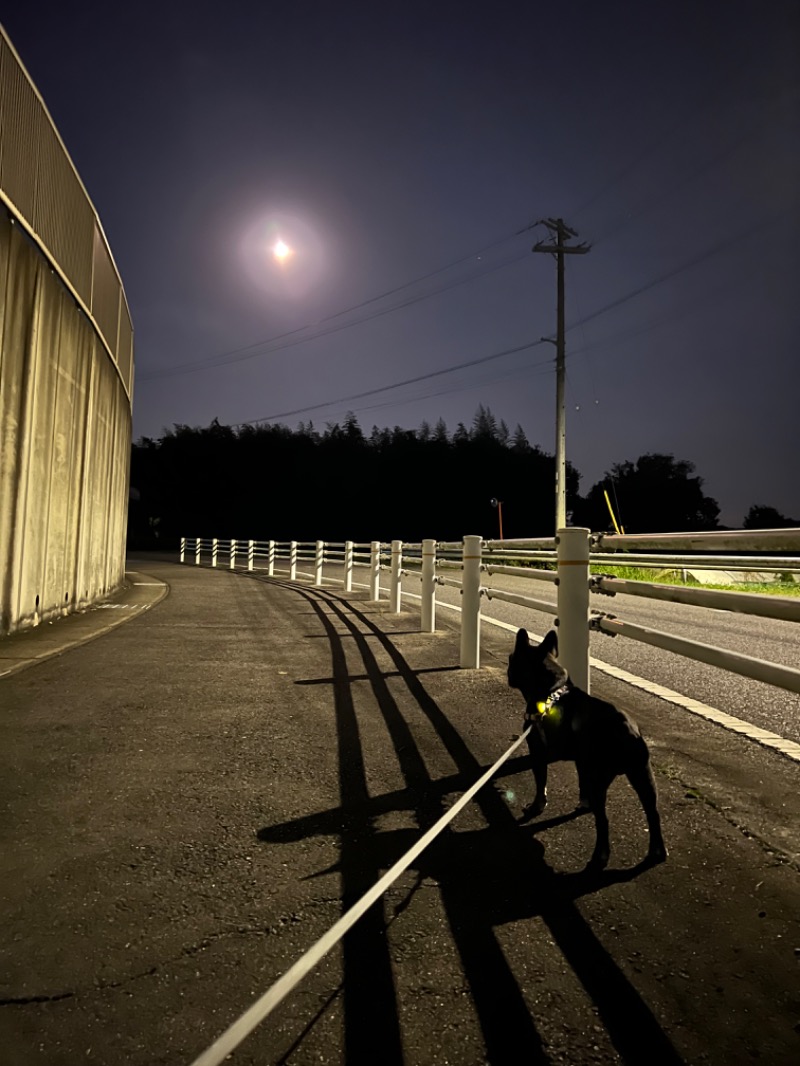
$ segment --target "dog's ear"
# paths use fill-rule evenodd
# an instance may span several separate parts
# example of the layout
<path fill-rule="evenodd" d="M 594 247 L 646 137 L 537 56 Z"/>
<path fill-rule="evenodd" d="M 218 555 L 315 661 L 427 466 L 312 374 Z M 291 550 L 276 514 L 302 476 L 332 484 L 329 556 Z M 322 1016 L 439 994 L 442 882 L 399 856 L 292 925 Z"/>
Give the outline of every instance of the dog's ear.
<path fill-rule="evenodd" d="M 546 636 L 542 642 L 540 648 L 543 654 L 550 654 L 557 658 L 558 654 L 558 638 L 557 633 L 553 628 Z"/>
<path fill-rule="evenodd" d="M 530 646 L 529 638 L 527 630 L 520 628 L 516 636 L 515 647 L 515 651 L 527 648 Z"/>

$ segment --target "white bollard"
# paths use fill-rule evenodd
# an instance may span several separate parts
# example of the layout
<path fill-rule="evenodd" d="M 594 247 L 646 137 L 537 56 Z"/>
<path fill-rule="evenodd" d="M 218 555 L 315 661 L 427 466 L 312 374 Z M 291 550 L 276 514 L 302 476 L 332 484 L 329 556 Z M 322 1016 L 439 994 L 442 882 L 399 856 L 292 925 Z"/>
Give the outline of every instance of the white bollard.
<path fill-rule="evenodd" d="M 230 541 L 230 551 L 229 564 L 231 570 L 235 569 L 235 563 L 237 551 L 237 542 L 235 538 Z"/>
<path fill-rule="evenodd" d="M 372 541 L 370 547 L 370 600 L 375 601 L 380 600 L 380 559 L 381 541 Z"/>
<path fill-rule="evenodd" d="M 422 540 L 422 566 L 421 570 L 422 582 L 421 615 L 421 632 L 430 633 L 435 632 L 435 611 L 436 541 L 432 539 Z"/>
<path fill-rule="evenodd" d="M 589 604 L 590 592 L 589 583 L 590 529 L 578 528 L 559 528 L 557 535 L 558 583 L 557 587 L 558 633 L 559 660 L 568 671 L 574 684 L 589 693 Z"/>
<path fill-rule="evenodd" d="M 344 569 L 344 576 L 343 587 L 345 592 L 352 592 L 353 565 L 354 545 L 352 541 L 345 541 Z"/>
<path fill-rule="evenodd" d="M 213 537 L 212 542 L 212 567 L 217 567 L 218 545 L 218 539 Z"/>
<path fill-rule="evenodd" d="M 471 535 L 463 538 L 462 606 L 460 657 L 460 667 L 465 668 L 476 669 L 480 667 L 480 620 L 481 606 L 480 599 L 481 577 L 481 549 L 482 537 Z"/>
<path fill-rule="evenodd" d="M 297 558 L 298 551 L 297 550 L 297 541 L 290 541 L 290 569 L 289 580 L 296 580 Z"/>
<path fill-rule="evenodd" d="M 402 549 L 403 543 L 400 539 L 391 541 L 390 598 L 390 611 L 393 613 L 400 613 L 401 609 L 402 591 Z"/>
<path fill-rule="evenodd" d="M 200 566 L 202 540 L 200 538 L 196 538 L 195 543 L 195 564 Z"/>
<path fill-rule="evenodd" d="M 248 550 L 247 557 L 248 563 L 247 567 L 248 571 L 252 571 L 254 567 L 254 542 L 252 539 L 248 541 Z"/>
<path fill-rule="evenodd" d="M 180 542 L 180 563 L 185 563 L 186 538 L 185 537 L 181 537 Z"/>
<path fill-rule="evenodd" d="M 267 573 L 269 577 L 274 577 L 275 552 L 275 540 L 268 540 L 268 566 Z"/>
<path fill-rule="evenodd" d="M 324 552 L 325 542 L 321 540 L 316 540 L 315 565 L 315 587 L 321 587 L 323 583 Z"/>

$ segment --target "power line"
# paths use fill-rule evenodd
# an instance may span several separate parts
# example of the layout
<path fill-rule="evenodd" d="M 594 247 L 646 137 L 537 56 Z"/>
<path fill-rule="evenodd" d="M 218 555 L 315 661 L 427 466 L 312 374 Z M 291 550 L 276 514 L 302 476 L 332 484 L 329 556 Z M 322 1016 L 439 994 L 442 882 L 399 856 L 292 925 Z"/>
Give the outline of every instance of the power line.
<path fill-rule="evenodd" d="M 253 425 L 263 422 L 269 422 L 347 403 L 411 384 L 415 384 L 464 369 L 483 364 L 550 342 L 553 338 L 543 337 L 538 340 L 407 379 L 331 400 L 241 422 L 236 425 Z M 592 312 L 580 320 L 566 327 L 567 332 L 580 327 L 664 282 L 697 265 L 765 227 L 779 221 L 779 215 L 765 222 L 761 220 L 751 227 L 721 241 L 671 270 Z M 549 358 L 538 363 L 531 364 L 530 369 L 552 363 L 553 359 Z M 451 391 L 459 391 L 455 389 L 417 397 L 423 399 L 430 395 L 441 395 Z"/>
<path fill-rule="evenodd" d="M 681 190 L 734 155 L 751 139 L 764 131 L 765 108 L 773 109 L 784 104 L 790 98 L 797 95 L 798 84 L 783 85 L 759 104 L 753 114 L 754 124 L 729 144 L 719 149 L 678 181 L 671 184 L 666 191 L 647 200 L 634 212 L 624 217 L 620 222 L 613 224 L 594 238 L 596 244 L 618 234 L 636 220 L 664 202 Z M 667 135 L 618 173 L 610 186 L 603 188 L 602 192 L 606 191 L 652 154 L 659 145 L 670 139 L 675 130 L 686 123 L 682 120 L 675 126 L 671 127 Z M 584 204 L 576 214 L 580 213 L 602 194 L 597 194 Z M 721 100 L 713 107 L 704 110 L 720 111 Z"/>
<path fill-rule="evenodd" d="M 709 259 L 744 239 L 763 229 L 765 225 L 769 225 L 779 220 L 779 216 L 775 216 L 766 222 L 760 220 L 750 227 L 732 236 L 725 238 L 710 248 L 688 260 L 679 266 L 663 274 L 623 296 L 590 313 L 581 320 L 567 327 L 567 331 L 574 329 L 591 321 L 662 283 L 695 266 Z"/>
<path fill-rule="evenodd" d="M 304 414 L 327 407 L 346 403 L 407 385 L 416 383 L 451 373 L 458 370 L 482 364 L 541 345 L 546 340 L 540 339 L 485 356 L 407 379 L 335 399 L 242 422 L 236 425 L 252 425 L 264 422 L 270 422 L 300 414 Z"/>
<path fill-rule="evenodd" d="M 668 142 L 679 129 L 688 124 L 689 121 L 696 118 L 697 113 L 693 103 L 691 110 L 682 116 L 644 150 L 636 155 L 630 160 L 596 191 L 579 207 L 570 213 L 572 217 L 580 215 L 612 189 L 637 168 L 640 164 L 653 155 Z M 714 106 L 715 111 L 720 105 L 719 100 Z"/>
<path fill-rule="evenodd" d="M 710 300 L 716 302 L 719 298 L 727 295 L 731 284 L 728 280 L 724 285 L 715 287 L 711 292 L 695 293 L 696 298 L 686 303 L 682 303 L 680 307 L 671 306 L 668 312 L 656 318 L 651 317 L 644 323 L 613 334 L 601 340 L 587 342 L 584 333 L 582 347 L 570 349 L 570 358 L 586 354 L 650 332 L 667 324 L 673 325 L 702 306 L 707 308 Z M 584 320 L 579 317 L 579 321 L 569 328 L 582 327 Z M 593 378 L 593 388 L 597 387 Z M 759 266 L 752 269 L 761 269 Z"/>
<path fill-rule="evenodd" d="M 596 241 L 605 241 L 611 236 L 615 236 L 641 217 L 662 204 L 703 176 L 717 168 L 719 165 L 738 153 L 754 135 L 763 133 L 762 127 L 758 126 L 747 131 L 732 143 L 721 149 L 706 160 L 679 181 L 673 183 L 665 192 L 646 201 L 635 210 L 618 223 L 601 232 Z"/>
<path fill-rule="evenodd" d="M 174 376 L 180 376 L 255 358 L 318 339 L 333 332 L 351 327 L 432 297 L 526 258 L 521 255 L 481 271 L 434 288 L 369 315 L 362 316 L 351 322 L 324 328 L 338 319 L 402 292 L 475 259 L 532 229 L 536 223 L 529 223 L 521 228 L 443 266 L 327 316 L 317 321 L 248 345 L 166 368 L 139 372 L 139 383 Z M 690 116 L 683 117 L 669 127 L 666 133 L 628 163 L 586 201 L 572 213 L 579 215 L 617 185 L 640 164 L 672 138 L 676 131 L 688 123 Z M 684 185 L 715 165 L 737 148 L 757 130 L 751 132 L 714 156 L 680 183 Z M 661 201 L 663 196 L 651 202 L 603 234 L 601 239 L 606 239 Z M 782 86 L 780 92 L 771 94 L 767 102 L 771 103 L 797 90 L 797 85 Z M 705 111 L 719 109 L 719 101 Z M 672 187 L 664 196 L 670 196 L 676 189 Z"/>
<path fill-rule="evenodd" d="M 249 345 L 167 368 L 143 372 L 138 375 L 139 382 L 203 371 L 231 363 L 244 361 L 300 344 L 340 331 L 406 307 L 472 281 L 478 280 L 486 275 L 527 258 L 527 252 L 487 266 L 480 271 L 441 284 L 393 305 L 361 316 L 350 322 L 327 326 L 338 319 L 451 270 L 464 263 L 478 259 L 487 252 L 525 233 L 533 227 L 532 223 L 445 266 L 330 315 L 318 321 Z"/>
<path fill-rule="evenodd" d="M 533 368 L 539 368 L 535 376 L 553 372 L 552 359 L 516 368 L 508 372 L 498 374 L 486 379 L 458 385 L 434 391 L 428 391 L 409 397 L 395 398 L 368 405 L 359 405 L 356 410 L 359 414 L 388 407 L 400 407 L 441 396 L 483 388 L 484 386 L 506 378 L 524 375 L 528 375 Z M 341 410 L 352 410 L 342 406 Z"/>

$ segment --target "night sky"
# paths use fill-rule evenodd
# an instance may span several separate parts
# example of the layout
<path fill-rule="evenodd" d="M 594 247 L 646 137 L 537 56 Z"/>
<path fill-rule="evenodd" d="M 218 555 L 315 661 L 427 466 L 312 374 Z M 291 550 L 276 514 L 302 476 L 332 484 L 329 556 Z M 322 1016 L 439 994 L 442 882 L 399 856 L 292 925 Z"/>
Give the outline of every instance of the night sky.
<path fill-rule="evenodd" d="M 555 333 L 555 261 L 530 249 L 548 233 L 534 221 L 561 216 L 593 248 L 567 260 L 567 453 L 586 491 L 614 464 L 654 450 L 692 461 L 728 525 L 739 525 L 751 504 L 767 505 L 800 520 L 800 3 L 780 0 L 667 2 L 329 2 L 305 0 L 121 4 L 17 1 L 4 5 L 2 23 L 45 100 L 104 225 L 125 286 L 135 328 L 134 436 L 158 437 L 175 423 L 313 422 L 318 429 L 354 410 L 362 427 L 471 422 L 479 402 L 551 453 L 554 448 L 555 348 L 541 339 Z M 293 252 L 281 263 L 271 250 L 280 238 Z"/>

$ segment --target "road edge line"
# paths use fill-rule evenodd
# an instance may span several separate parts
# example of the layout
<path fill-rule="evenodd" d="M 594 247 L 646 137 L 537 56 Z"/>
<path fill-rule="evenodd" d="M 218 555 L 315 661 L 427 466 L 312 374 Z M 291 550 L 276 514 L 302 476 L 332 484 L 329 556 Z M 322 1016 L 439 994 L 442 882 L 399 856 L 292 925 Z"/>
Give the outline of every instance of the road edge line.
<path fill-rule="evenodd" d="M 638 676 L 590 656 L 590 667 L 633 686 L 728 730 L 743 736 L 800 764 L 800 745 L 767 730 L 737 718 L 700 701 Z M 481 614 L 481 621 L 515 633 L 521 627 Z M 461 612 L 460 606 L 438 602 L 436 606 Z M 421 600 L 421 596 L 404 591 L 402 595 Z M 541 641 L 542 636 L 530 633 L 534 639 Z"/>

